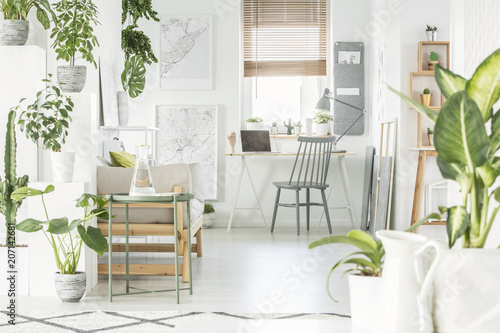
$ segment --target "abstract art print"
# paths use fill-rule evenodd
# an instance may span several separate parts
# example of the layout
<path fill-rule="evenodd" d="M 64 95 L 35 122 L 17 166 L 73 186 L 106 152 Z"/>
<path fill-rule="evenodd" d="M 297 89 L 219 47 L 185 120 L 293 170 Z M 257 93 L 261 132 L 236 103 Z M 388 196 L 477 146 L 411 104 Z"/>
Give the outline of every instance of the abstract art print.
<path fill-rule="evenodd" d="M 161 88 L 168 90 L 212 90 L 212 16 L 208 15 L 188 16 L 178 16 L 165 16 L 161 18 L 161 55 L 160 59 L 161 71 Z"/>
<path fill-rule="evenodd" d="M 209 105 L 172 106 L 161 105 L 156 107 L 156 125 L 159 129 L 158 140 L 158 161 L 159 165 L 178 163 L 200 163 L 205 175 L 205 186 L 204 190 L 206 199 L 215 200 L 217 196 L 217 142 L 216 138 L 217 118 L 217 105 Z"/>

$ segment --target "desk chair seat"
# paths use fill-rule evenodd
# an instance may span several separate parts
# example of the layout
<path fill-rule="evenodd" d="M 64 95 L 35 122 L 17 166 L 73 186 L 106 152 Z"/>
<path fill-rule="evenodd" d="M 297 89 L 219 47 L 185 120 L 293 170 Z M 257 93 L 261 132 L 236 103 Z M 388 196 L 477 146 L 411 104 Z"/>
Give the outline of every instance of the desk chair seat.
<path fill-rule="evenodd" d="M 297 139 L 300 143 L 290 178 L 288 181 L 284 181 L 272 182 L 277 188 L 276 199 L 274 209 L 271 228 L 271 233 L 273 233 L 277 215 L 278 207 L 296 208 L 296 213 L 297 235 L 300 235 L 300 207 L 306 207 L 306 212 L 307 230 L 309 230 L 310 222 L 310 206 L 323 206 L 330 235 L 332 232 L 328 207 L 325 193 L 325 189 L 329 186 L 326 182 L 331 156 L 331 154 L 335 137 L 324 137 L 318 138 L 301 136 Z M 296 199 L 294 203 L 279 203 L 282 188 L 283 189 L 296 191 Z M 322 202 L 318 203 L 314 202 L 310 202 L 310 190 L 321 190 Z M 299 193 L 302 189 L 306 189 L 306 202 L 302 203 L 300 201 Z"/>

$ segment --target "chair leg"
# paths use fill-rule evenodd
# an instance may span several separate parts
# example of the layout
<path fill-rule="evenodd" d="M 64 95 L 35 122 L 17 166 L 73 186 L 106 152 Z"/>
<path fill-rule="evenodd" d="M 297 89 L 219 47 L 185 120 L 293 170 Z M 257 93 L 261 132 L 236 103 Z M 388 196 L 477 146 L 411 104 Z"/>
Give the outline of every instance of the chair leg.
<path fill-rule="evenodd" d="M 276 219 L 277 214 L 278 206 L 281 190 L 281 188 L 277 188 L 277 191 L 275 203 L 272 220 L 271 231 L 271 233 L 273 233 Z"/>
<path fill-rule="evenodd" d="M 296 190 L 296 215 L 297 231 L 297 235 L 300 235 L 300 205 L 299 190 Z"/>
<path fill-rule="evenodd" d="M 332 230 L 331 226 L 329 213 L 327 201 L 324 190 L 321 190 L 322 197 L 324 209 L 326 219 L 330 235 L 331 233 L 332 235 Z"/>
<path fill-rule="evenodd" d="M 307 231 L 309 231 L 310 221 L 310 205 L 309 207 L 310 201 L 310 190 L 308 187 L 306 190 L 306 204 L 307 202 L 306 211 L 306 215 L 307 227 Z"/>
<path fill-rule="evenodd" d="M 203 255 L 203 249 L 202 232 L 202 228 L 201 228 L 197 231 L 196 236 L 196 243 L 197 257 L 202 257 Z"/>

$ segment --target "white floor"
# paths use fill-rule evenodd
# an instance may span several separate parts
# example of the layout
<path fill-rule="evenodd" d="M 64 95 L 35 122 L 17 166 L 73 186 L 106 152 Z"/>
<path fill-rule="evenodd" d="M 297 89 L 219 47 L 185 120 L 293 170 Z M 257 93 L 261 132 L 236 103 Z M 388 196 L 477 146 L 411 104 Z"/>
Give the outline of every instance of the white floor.
<path fill-rule="evenodd" d="M 233 228 L 229 234 L 223 228 L 204 230 L 204 255 L 201 259 L 193 255 L 193 284 L 194 292 L 191 297 L 188 291 L 182 291 L 179 306 L 175 302 L 174 293 L 125 296 L 115 297 L 112 303 L 108 303 L 108 278 L 101 278 L 96 288 L 76 304 L 63 303 L 57 298 L 21 296 L 18 302 L 20 311 L 75 311 L 98 310 L 127 311 L 218 311 L 242 313 L 274 312 L 279 313 L 349 313 L 349 308 L 347 278 L 340 279 L 341 273 L 335 273 L 331 285 L 333 294 L 340 303 L 333 302 L 326 293 L 326 277 L 334 262 L 354 250 L 346 245 L 333 245 L 320 247 L 314 250 L 308 250 L 309 242 L 327 235 L 326 228 L 307 232 L 303 228 L 301 236 L 297 236 L 294 228 L 277 228 L 273 235 L 265 228 Z M 130 285 L 148 289 L 166 289 L 175 287 L 171 276 L 151 279 L 133 280 Z M 114 293 L 124 291 L 124 281 L 116 279 L 114 283 Z M 334 234 L 346 234 L 349 228 L 334 228 Z"/>

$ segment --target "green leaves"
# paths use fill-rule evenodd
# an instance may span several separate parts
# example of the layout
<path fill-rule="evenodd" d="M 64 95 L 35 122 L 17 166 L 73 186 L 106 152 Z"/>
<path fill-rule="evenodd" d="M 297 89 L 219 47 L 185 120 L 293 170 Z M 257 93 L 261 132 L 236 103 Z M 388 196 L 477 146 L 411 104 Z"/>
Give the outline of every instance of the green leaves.
<path fill-rule="evenodd" d="M 435 71 L 435 78 L 443 95 L 447 98 L 451 97 L 455 93 L 459 91 L 465 90 L 465 85 L 466 87 L 467 80 L 460 76 L 455 74 L 452 72 L 440 66 L 436 66 Z"/>
<path fill-rule="evenodd" d="M 125 91 L 128 91 L 129 97 L 134 98 L 138 96 L 144 91 L 146 79 L 146 71 L 143 60 L 139 56 L 133 55 L 130 59 L 126 60 L 125 64 L 125 68 L 121 76 L 122 84 Z"/>
<path fill-rule="evenodd" d="M 159 22 L 159 18 L 157 17 L 158 13 L 152 9 L 152 0 L 122 0 L 122 25 L 124 24 L 127 18 L 127 13 L 131 16 L 134 25 L 136 24 L 138 19 L 142 17 L 148 19 L 152 19 Z"/>
<path fill-rule="evenodd" d="M 97 228 L 90 226 L 86 229 L 80 225 L 77 229 L 80 236 L 83 241 L 87 246 L 93 250 L 100 256 L 101 256 L 106 252 L 107 248 L 107 241 L 102 234 L 101 230 Z"/>
<path fill-rule="evenodd" d="M 137 29 L 137 25 L 130 25 L 122 30 L 122 42 L 121 47 L 125 54 L 125 58 L 126 60 L 130 59 L 134 55 L 138 56 L 142 59 L 144 63 L 150 64 L 159 62 L 155 56 L 151 46 L 151 42 L 150 38 L 141 31 Z"/>
<path fill-rule="evenodd" d="M 30 233 L 35 232 L 36 232 L 43 229 L 43 226 L 44 222 L 34 219 L 28 218 L 19 223 L 15 226 L 17 230 Z"/>
<path fill-rule="evenodd" d="M 412 98 L 396 90 L 390 86 L 388 86 L 389 89 L 395 93 L 405 102 L 410 106 L 418 111 L 425 116 L 430 120 L 433 122 L 436 122 L 438 115 L 438 113 L 420 103 L 416 101 Z"/>
<path fill-rule="evenodd" d="M 21 200 L 27 197 L 31 197 L 50 193 L 54 191 L 55 187 L 52 185 L 48 185 L 45 190 L 42 191 L 40 190 L 28 187 L 22 187 L 16 190 L 12 193 L 11 198 L 15 200 Z"/>
<path fill-rule="evenodd" d="M 449 246 L 450 248 L 455 244 L 456 240 L 463 236 L 470 222 L 470 218 L 468 213 L 465 207 L 461 206 L 455 206 L 448 209 L 447 230 L 449 242 Z"/>
<path fill-rule="evenodd" d="M 82 223 L 82 219 L 77 219 L 72 221 L 70 225 L 68 222 L 69 222 L 68 218 L 64 217 L 62 218 L 49 220 L 47 231 L 48 232 L 54 234 L 64 234 L 68 233 L 74 229 Z"/>

